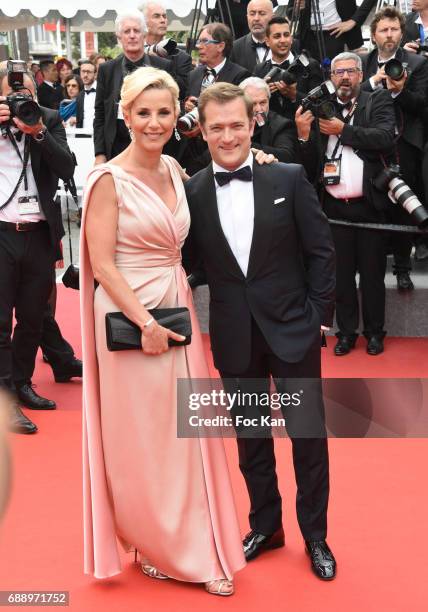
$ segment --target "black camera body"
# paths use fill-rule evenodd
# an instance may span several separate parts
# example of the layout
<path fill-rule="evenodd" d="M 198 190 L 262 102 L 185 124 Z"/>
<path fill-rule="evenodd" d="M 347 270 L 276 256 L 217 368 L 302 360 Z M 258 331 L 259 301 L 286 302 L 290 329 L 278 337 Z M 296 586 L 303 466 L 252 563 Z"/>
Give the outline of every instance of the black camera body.
<path fill-rule="evenodd" d="M 14 125 L 12 120 L 15 116 L 28 126 L 36 125 L 39 121 L 42 115 L 39 105 L 34 101 L 31 93 L 23 93 L 27 89 L 24 84 L 24 75 L 26 72 L 26 66 L 25 62 L 13 60 L 7 61 L 7 72 L 8 84 L 14 93 L 7 96 L 3 103 L 9 106 L 10 112 L 10 119 L 7 125 Z M 5 126 L 4 122 L 2 125 Z"/>
<path fill-rule="evenodd" d="M 416 51 L 417 54 L 428 54 L 428 45 L 423 44 L 419 44 L 418 48 Z"/>
<path fill-rule="evenodd" d="M 291 85 L 297 82 L 298 77 L 307 75 L 307 69 L 309 65 L 309 58 L 302 52 L 288 68 L 284 70 L 277 66 L 273 66 L 264 78 L 265 81 L 271 83 L 282 81 L 287 85 Z"/>
<path fill-rule="evenodd" d="M 410 188 L 404 181 L 401 176 L 400 166 L 396 164 L 390 164 L 381 171 L 379 175 L 372 179 L 373 186 L 380 191 L 387 191 L 391 201 L 400 205 L 414 220 L 418 227 L 424 228 L 428 226 L 428 212 Z"/>
<path fill-rule="evenodd" d="M 304 112 L 310 110 L 315 117 L 325 119 L 330 119 L 334 117 L 336 113 L 336 108 L 332 99 L 336 92 L 334 84 L 330 80 L 326 80 L 317 87 L 311 90 L 306 97 L 302 100 L 301 105 Z"/>

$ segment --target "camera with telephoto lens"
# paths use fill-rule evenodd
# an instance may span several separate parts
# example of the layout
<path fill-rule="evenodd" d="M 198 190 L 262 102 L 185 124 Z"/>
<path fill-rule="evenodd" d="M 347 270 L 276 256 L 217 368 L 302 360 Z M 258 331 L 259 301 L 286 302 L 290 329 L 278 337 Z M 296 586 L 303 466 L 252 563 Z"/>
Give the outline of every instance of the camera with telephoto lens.
<path fill-rule="evenodd" d="M 399 165 L 392 164 L 382 170 L 380 174 L 372 180 L 373 185 L 380 191 L 387 191 L 391 201 L 400 205 L 414 220 L 417 226 L 421 228 L 428 226 L 428 212 L 407 184 L 401 178 Z"/>
<path fill-rule="evenodd" d="M 319 86 L 311 90 L 306 97 L 302 100 L 301 105 L 304 112 L 310 110 L 315 117 L 325 119 L 330 119 L 334 117 L 336 113 L 336 108 L 332 99 L 336 92 L 335 87 L 331 80 L 327 80 L 319 85 Z"/>
<path fill-rule="evenodd" d="M 273 66 L 264 78 L 265 81 L 271 83 L 282 81 L 287 85 L 291 85 L 297 82 L 297 79 L 301 76 L 307 74 L 307 69 L 309 65 L 309 58 L 302 52 L 288 68 L 284 70 L 277 66 Z"/>
<path fill-rule="evenodd" d="M 386 62 L 384 66 L 385 74 L 394 81 L 398 81 L 402 79 L 405 74 L 408 63 L 403 63 L 396 59 L 397 58 L 392 58 Z"/>
<path fill-rule="evenodd" d="M 166 38 L 159 42 L 152 45 L 146 47 L 146 52 L 151 55 L 156 55 L 165 58 L 169 56 L 173 56 L 178 54 L 179 50 L 177 47 L 177 43 L 174 39 L 170 38 Z"/>
<path fill-rule="evenodd" d="M 1 126 L 14 125 L 12 120 L 15 116 L 25 124 L 30 126 L 35 125 L 39 122 L 42 114 L 39 105 L 34 101 L 31 93 L 23 93 L 27 89 L 24 84 L 24 75 L 27 70 L 25 61 L 8 60 L 7 65 L 7 75 L 9 87 L 13 90 L 14 94 L 7 96 L 3 103 L 9 106 L 10 112 L 10 120 Z"/>
<path fill-rule="evenodd" d="M 180 117 L 177 122 L 177 127 L 179 131 L 185 134 L 191 131 L 197 127 L 199 118 L 199 112 L 197 107 L 196 107 L 189 112 Z"/>

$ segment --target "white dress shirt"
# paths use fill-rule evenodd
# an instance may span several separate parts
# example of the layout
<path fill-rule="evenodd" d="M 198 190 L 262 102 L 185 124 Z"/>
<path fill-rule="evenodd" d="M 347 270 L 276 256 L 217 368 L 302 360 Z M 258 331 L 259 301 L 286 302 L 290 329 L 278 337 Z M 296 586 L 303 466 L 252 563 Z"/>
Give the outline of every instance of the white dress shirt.
<path fill-rule="evenodd" d="M 325 189 L 329 194 L 338 199 L 349 199 L 363 197 L 363 174 L 364 164 L 362 160 L 357 156 L 352 147 L 346 145 L 344 146 L 339 145 L 336 157 L 342 154 L 341 163 L 341 172 L 339 184 L 326 186 Z M 329 136 L 326 154 L 330 159 L 332 155 L 338 140 L 337 136 Z M 355 115 L 354 113 L 348 125 L 352 125 L 354 120 Z M 343 114 L 344 118 L 350 113 L 346 109 Z M 351 101 L 355 103 L 355 99 Z"/>
<path fill-rule="evenodd" d="M 0 206 L 6 202 L 12 193 L 17 183 L 23 168 L 23 164 L 15 150 L 9 139 L 0 137 Z M 27 166 L 27 175 L 28 189 L 26 192 L 23 179 L 17 192 L 11 202 L 4 208 L 0 212 L 0 220 L 2 221 L 15 223 L 20 222 L 37 222 L 46 218 L 41 208 L 39 201 L 40 213 L 21 215 L 18 208 L 18 198 L 25 196 L 38 196 L 38 192 L 31 165 L 31 155 Z M 24 156 L 24 151 L 25 139 L 23 134 L 20 142 L 16 142 L 23 160 Z"/>
<path fill-rule="evenodd" d="M 95 112 L 95 105 L 96 91 L 92 91 L 87 94 L 85 90 L 84 98 L 83 121 L 83 125 L 82 127 L 89 130 L 93 130 L 93 123 Z M 89 89 L 96 89 L 96 82 L 95 80 Z"/>
<path fill-rule="evenodd" d="M 258 58 L 258 62 L 261 63 L 268 59 L 268 53 L 270 53 L 270 49 L 268 49 L 265 47 L 258 47 L 257 46 L 256 51 Z M 259 43 L 262 41 L 257 40 L 252 34 L 252 39 L 255 43 Z"/>
<path fill-rule="evenodd" d="M 272 65 L 272 66 L 279 65 L 280 65 L 287 60 L 289 61 L 289 65 L 291 65 L 294 61 L 295 58 L 292 52 L 290 51 L 287 57 L 281 62 L 277 62 L 272 59 L 272 53 L 270 49 L 266 59 L 266 60 L 270 60 Z"/>
<path fill-rule="evenodd" d="M 342 21 L 337 11 L 336 4 L 336 0 L 319 0 L 320 20 L 322 25 L 322 29 L 325 29 L 332 25 L 339 23 Z M 315 20 L 313 10 L 311 12 L 311 27 L 314 28 L 315 26 Z"/>
<path fill-rule="evenodd" d="M 228 184 L 221 186 L 216 182 L 216 191 L 217 203 L 221 227 L 232 251 L 244 275 L 247 275 L 249 259 L 253 235 L 254 219 L 254 202 L 253 181 L 241 181 L 233 178 Z M 253 169 L 253 155 L 251 152 L 245 161 L 238 169 L 248 165 Z M 227 172 L 229 171 L 216 164 L 213 160 L 213 172 Z"/>
<path fill-rule="evenodd" d="M 418 26 L 422 25 L 424 32 L 424 39 L 420 41 L 422 43 L 420 44 L 425 44 L 425 42 L 428 38 L 428 26 L 425 26 L 420 15 L 420 13 L 415 21 L 415 24 L 420 25 Z"/>

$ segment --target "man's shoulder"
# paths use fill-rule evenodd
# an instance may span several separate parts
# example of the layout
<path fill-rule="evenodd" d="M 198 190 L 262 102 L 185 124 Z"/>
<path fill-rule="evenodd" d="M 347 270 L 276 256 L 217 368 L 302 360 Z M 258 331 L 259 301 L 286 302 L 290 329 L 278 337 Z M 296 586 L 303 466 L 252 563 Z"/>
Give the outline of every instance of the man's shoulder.
<path fill-rule="evenodd" d="M 281 179 L 287 181 L 294 177 L 295 177 L 302 173 L 302 168 L 301 164 L 276 162 L 271 164 L 264 164 L 259 166 L 259 170 L 264 174 L 276 179 Z M 256 165 L 257 163 L 255 160 L 254 162 Z"/>
<path fill-rule="evenodd" d="M 162 58 L 155 55 L 148 55 L 149 63 L 150 61 L 151 66 L 168 71 L 170 70 L 171 66 L 171 62 L 170 60 L 166 58 Z"/>
<path fill-rule="evenodd" d="M 282 116 L 274 111 L 270 110 L 268 116 L 268 120 L 267 125 L 270 125 L 277 130 L 290 129 L 294 128 L 294 122 L 290 119 Z"/>
<path fill-rule="evenodd" d="M 244 49 L 246 45 L 250 42 L 251 38 L 251 34 L 249 33 L 239 38 L 234 41 L 233 46 L 234 51 L 239 51 Z"/>
<path fill-rule="evenodd" d="M 401 49 L 401 61 L 407 63 L 409 67 L 413 72 L 417 70 L 428 70 L 428 61 L 426 57 L 422 55 L 411 53 L 404 49 Z"/>
<path fill-rule="evenodd" d="M 42 118 L 44 123 L 52 125 L 52 124 L 61 122 L 60 116 L 57 110 L 54 110 L 43 106 L 39 106 L 42 113 Z M 49 127 L 49 125 L 46 126 Z"/>
<path fill-rule="evenodd" d="M 247 76 L 251 76 L 247 69 L 238 64 L 234 63 L 229 59 L 227 59 L 225 64 L 222 70 L 220 71 L 219 76 L 228 78 L 229 79 L 238 77 L 246 78 Z"/>
<path fill-rule="evenodd" d="M 198 191 L 201 183 L 205 182 L 211 173 L 212 175 L 212 165 L 211 163 L 206 167 L 201 170 L 194 175 L 184 183 L 186 193 L 188 197 L 194 196 Z M 202 198 L 203 198 L 205 194 L 201 192 L 199 192 Z"/>

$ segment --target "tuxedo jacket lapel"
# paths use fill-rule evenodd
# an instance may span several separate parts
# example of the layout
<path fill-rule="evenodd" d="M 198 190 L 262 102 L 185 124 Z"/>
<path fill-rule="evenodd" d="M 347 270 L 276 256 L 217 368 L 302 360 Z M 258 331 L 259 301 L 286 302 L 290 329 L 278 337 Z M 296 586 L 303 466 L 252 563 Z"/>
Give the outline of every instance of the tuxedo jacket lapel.
<path fill-rule="evenodd" d="M 252 243 L 250 253 L 247 279 L 254 277 L 263 262 L 270 247 L 270 243 L 272 230 L 272 217 L 274 194 L 272 184 L 268 179 L 264 168 L 254 160 L 253 169 L 254 209 L 254 225 Z"/>
<path fill-rule="evenodd" d="M 235 257 L 223 232 L 220 221 L 217 202 L 215 181 L 211 162 L 204 172 L 205 174 L 202 184 L 201 191 L 204 195 L 204 204 L 200 208 L 203 213 L 205 221 L 203 225 L 206 231 L 211 233 L 219 247 L 217 254 L 218 258 L 223 260 L 225 269 L 229 270 L 231 274 L 241 279 L 244 277 L 243 273 Z"/>
<path fill-rule="evenodd" d="M 118 102 L 120 98 L 120 92 L 123 80 L 123 72 L 122 68 L 123 54 L 116 60 L 117 62 L 115 66 L 114 66 L 112 91 L 115 92 L 115 102 Z"/>

